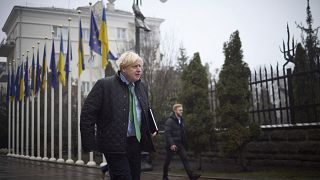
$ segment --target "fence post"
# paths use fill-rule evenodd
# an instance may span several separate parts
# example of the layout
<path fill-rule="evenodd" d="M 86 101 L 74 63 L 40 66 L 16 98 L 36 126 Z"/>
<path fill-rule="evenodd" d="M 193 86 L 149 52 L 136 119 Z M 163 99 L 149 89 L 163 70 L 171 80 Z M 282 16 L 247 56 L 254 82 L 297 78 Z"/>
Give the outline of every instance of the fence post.
<path fill-rule="evenodd" d="M 294 113 L 295 106 L 294 105 L 293 89 L 292 82 L 292 75 L 293 77 L 292 73 L 291 68 L 288 68 L 287 71 L 288 87 L 289 104 L 290 110 L 290 115 L 291 123 L 294 124 L 295 124 Z"/>

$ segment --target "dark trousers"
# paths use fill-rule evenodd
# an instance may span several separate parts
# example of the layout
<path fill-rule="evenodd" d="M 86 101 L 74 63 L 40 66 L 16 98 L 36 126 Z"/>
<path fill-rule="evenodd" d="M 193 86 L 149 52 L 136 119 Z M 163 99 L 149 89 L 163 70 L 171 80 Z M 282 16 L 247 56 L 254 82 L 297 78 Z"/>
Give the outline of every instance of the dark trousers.
<path fill-rule="evenodd" d="M 182 146 L 178 146 L 178 148 L 176 152 L 173 152 L 170 148 L 166 148 L 166 156 L 164 165 L 163 170 L 163 176 L 166 177 L 168 176 L 168 169 L 172 158 L 175 153 L 177 153 L 179 156 L 184 166 L 185 170 L 190 178 L 191 178 L 192 174 L 193 174 L 189 163 L 188 160 L 187 154 L 185 148 Z"/>
<path fill-rule="evenodd" d="M 109 170 L 109 172 L 111 180 L 140 180 L 141 164 L 141 151 L 140 144 L 137 140 L 136 137 L 128 137 L 127 140 L 126 154 L 118 154 L 104 153 L 108 164 Z"/>

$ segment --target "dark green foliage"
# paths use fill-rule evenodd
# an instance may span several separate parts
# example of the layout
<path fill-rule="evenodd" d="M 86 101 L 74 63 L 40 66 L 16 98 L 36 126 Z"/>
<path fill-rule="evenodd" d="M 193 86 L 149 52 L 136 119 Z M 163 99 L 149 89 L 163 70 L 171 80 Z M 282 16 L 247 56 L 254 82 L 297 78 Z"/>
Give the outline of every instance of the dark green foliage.
<path fill-rule="evenodd" d="M 242 60 L 243 56 L 242 46 L 238 31 L 235 31 L 231 36 L 229 42 L 225 42 L 224 45 L 225 62 L 219 75 L 219 80 L 217 84 L 217 97 L 219 101 L 218 114 L 221 118 L 221 122 L 218 122 L 218 126 L 221 130 L 221 137 L 223 142 L 225 142 L 222 148 L 224 155 L 238 158 L 244 170 L 246 169 L 244 154 L 247 142 L 248 143 L 259 136 L 260 129 L 258 125 L 249 125 L 249 103 L 250 99 L 249 82 L 250 70 L 247 64 Z"/>
<path fill-rule="evenodd" d="M 320 77 L 319 73 L 320 65 L 319 57 L 320 53 L 320 49 L 318 35 L 317 35 L 319 27 L 315 29 L 312 28 L 313 20 L 308 0 L 306 9 L 307 17 L 306 19 L 307 27 L 305 27 L 300 24 L 298 27 L 302 32 L 301 36 L 302 38 L 302 44 L 300 43 L 297 45 L 294 60 L 295 67 L 294 68 L 292 80 L 293 95 L 292 99 L 294 107 L 292 122 L 294 123 L 305 122 L 320 122 L 320 105 L 316 105 L 320 103 L 320 96 L 318 92 L 320 91 Z"/>
<path fill-rule="evenodd" d="M 319 121 L 320 111 L 320 107 L 316 108 L 315 104 L 320 102 L 320 97 L 318 93 L 319 91 L 319 78 L 317 78 L 315 74 L 314 69 L 310 63 L 313 63 L 310 61 L 308 61 L 308 57 L 305 50 L 299 42 L 296 49 L 296 55 L 294 59 L 295 64 L 295 68 L 294 70 L 292 79 L 293 83 L 293 91 L 294 113 L 294 122 L 298 123 L 301 122 L 315 122 Z"/>
<path fill-rule="evenodd" d="M 320 43 L 317 35 L 319 27 L 314 29 L 313 28 L 313 20 L 311 12 L 311 9 L 309 4 L 309 0 L 307 2 L 306 14 L 307 12 L 306 24 L 307 22 L 307 27 L 303 27 L 302 25 L 298 25 L 298 28 L 301 29 L 302 33 L 302 41 L 305 48 L 308 59 L 311 62 L 309 63 L 311 68 L 315 68 L 316 64 L 319 62 L 320 46 L 319 48 Z M 304 33 L 306 34 L 306 38 L 304 38 Z"/>
<path fill-rule="evenodd" d="M 250 96 L 249 85 L 248 79 L 250 75 L 250 70 L 245 62 L 242 61 L 242 54 L 241 43 L 238 30 L 232 34 L 230 38 L 230 42 L 224 44 L 225 62 L 219 75 L 219 80 L 217 86 L 217 96 L 220 102 L 220 106 L 218 112 L 222 119 L 220 123 L 220 127 L 225 128 L 232 126 L 236 122 L 237 122 L 244 126 L 248 124 L 249 114 L 248 110 L 249 108 L 249 100 Z"/>
<path fill-rule="evenodd" d="M 180 56 L 178 57 L 177 68 L 178 71 L 181 72 L 187 67 L 188 63 L 188 56 L 186 56 L 186 53 L 184 48 L 182 46 L 179 50 Z"/>
<path fill-rule="evenodd" d="M 208 99 L 208 81 L 206 69 L 201 63 L 199 53 L 195 53 L 193 58 L 188 66 L 183 70 L 182 79 L 182 89 L 180 97 L 182 103 L 184 107 L 184 116 L 186 120 L 186 124 L 187 140 L 189 144 L 191 149 L 197 156 L 201 158 L 201 153 L 205 151 L 208 146 L 210 139 L 213 135 L 213 119 L 210 111 Z M 201 169 L 201 161 L 199 167 Z"/>

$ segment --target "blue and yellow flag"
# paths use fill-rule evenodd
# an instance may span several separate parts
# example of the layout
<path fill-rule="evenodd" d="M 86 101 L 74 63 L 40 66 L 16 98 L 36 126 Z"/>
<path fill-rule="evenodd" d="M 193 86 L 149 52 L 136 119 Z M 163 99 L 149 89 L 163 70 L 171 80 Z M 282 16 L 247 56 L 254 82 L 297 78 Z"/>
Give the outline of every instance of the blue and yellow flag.
<path fill-rule="evenodd" d="M 66 81 L 64 67 L 64 57 L 63 50 L 64 52 L 63 47 L 63 39 L 62 34 L 61 32 L 60 48 L 59 56 L 58 65 L 57 69 L 60 83 L 64 86 L 65 86 Z"/>
<path fill-rule="evenodd" d="M 34 53 L 33 51 L 33 55 L 31 69 L 31 84 L 32 94 L 35 95 L 36 93 L 36 81 L 35 66 Z"/>
<path fill-rule="evenodd" d="M 25 97 L 29 97 L 30 93 L 29 80 L 29 74 L 28 69 L 29 71 L 28 67 L 29 69 L 28 64 L 28 54 L 26 58 L 25 70 L 24 77 L 25 93 Z"/>
<path fill-rule="evenodd" d="M 41 84 L 40 77 L 41 76 L 40 69 L 40 62 L 39 51 L 39 47 L 38 45 L 37 53 L 37 57 L 36 72 L 36 83 L 35 94 L 37 94 L 39 92 Z"/>
<path fill-rule="evenodd" d="M 23 62 L 22 62 L 20 70 L 19 79 L 19 101 L 22 101 L 24 96 L 24 85 L 23 70 L 24 72 L 23 66 Z"/>
<path fill-rule="evenodd" d="M 20 94 L 20 91 L 19 88 L 20 90 L 19 86 L 20 80 L 19 82 L 20 78 L 20 74 L 19 76 L 20 72 L 20 70 L 21 66 L 18 66 L 16 74 L 15 87 L 15 101 L 17 101 L 21 98 L 19 98 Z"/>
<path fill-rule="evenodd" d="M 99 40 L 101 41 L 101 45 L 102 63 L 102 68 L 105 69 L 107 65 L 108 61 L 107 56 L 109 51 L 108 40 L 108 36 L 106 20 L 106 9 L 104 5 L 103 4 L 102 17 L 102 21 L 100 29 Z"/>
<path fill-rule="evenodd" d="M 90 29 L 90 37 L 89 42 L 90 50 L 95 52 L 101 55 L 101 42 L 98 40 L 99 36 L 99 32 L 94 16 L 92 10 L 91 12 Z"/>
<path fill-rule="evenodd" d="M 43 92 L 45 91 L 47 86 L 46 85 L 47 81 L 46 77 L 47 69 L 46 52 L 46 44 L 45 42 L 43 56 L 42 68 L 41 81 L 41 85 Z"/>
<path fill-rule="evenodd" d="M 109 49 L 108 55 L 108 59 L 111 60 L 117 60 L 118 58 L 117 57 L 113 55 L 113 54 Z"/>
<path fill-rule="evenodd" d="M 82 72 L 85 68 L 84 61 L 84 57 L 83 42 L 83 38 L 82 27 L 81 18 L 79 21 L 79 39 L 78 54 L 78 76 L 80 77 Z"/>
<path fill-rule="evenodd" d="M 66 74 L 66 78 L 68 81 L 69 77 L 70 67 L 70 62 L 72 58 L 72 54 L 71 50 L 72 51 L 70 47 L 71 47 L 70 40 L 70 30 L 69 28 L 68 35 L 67 47 L 67 51 L 65 65 L 64 69 Z"/>
<path fill-rule="evenodd" d="M 15 82 L 14 69 L 12 64 L 11 72 L 11 76 L 10 80 L 11 78 L 10 89 L 10 101 L 12 102 L 14 100 L 15 92 Z"/>
<path fill-rule="evenodd" d="M 58 82 L 57 76 L 57 72 L 55 58 L 55 54 L 54 39 L 52 41 L 52 46 L 51 57 L 50 62 L 51 78 L 51 87 L 56 88 L 57 88 Z"/>

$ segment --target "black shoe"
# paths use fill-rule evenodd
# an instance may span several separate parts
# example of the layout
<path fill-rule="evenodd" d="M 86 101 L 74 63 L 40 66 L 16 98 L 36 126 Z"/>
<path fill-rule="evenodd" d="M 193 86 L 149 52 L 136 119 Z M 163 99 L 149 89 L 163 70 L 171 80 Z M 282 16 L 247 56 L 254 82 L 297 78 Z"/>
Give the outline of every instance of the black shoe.
<path fill-rule="evenodd" d="M 198 174 L 193 174 L 190 179 L 192 180 L 196 180 L 202 175 Z"/>
<path fill-rule="evenodd" d="M 166 176 L 162 178 L 164 179 L 162 180 L 169 180 L 167 176 Z"/>

